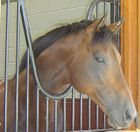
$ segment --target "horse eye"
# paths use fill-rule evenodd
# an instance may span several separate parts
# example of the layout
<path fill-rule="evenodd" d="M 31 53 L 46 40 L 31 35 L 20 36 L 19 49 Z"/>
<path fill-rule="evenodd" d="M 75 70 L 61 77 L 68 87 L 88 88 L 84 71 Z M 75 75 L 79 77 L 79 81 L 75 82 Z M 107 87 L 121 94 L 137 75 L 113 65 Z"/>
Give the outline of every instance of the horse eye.
<path fill-rule="evenodd" d="M 97 57 L 95 58 L 98 63 L 104 63 L 104 59 L 99 57 Z"/>

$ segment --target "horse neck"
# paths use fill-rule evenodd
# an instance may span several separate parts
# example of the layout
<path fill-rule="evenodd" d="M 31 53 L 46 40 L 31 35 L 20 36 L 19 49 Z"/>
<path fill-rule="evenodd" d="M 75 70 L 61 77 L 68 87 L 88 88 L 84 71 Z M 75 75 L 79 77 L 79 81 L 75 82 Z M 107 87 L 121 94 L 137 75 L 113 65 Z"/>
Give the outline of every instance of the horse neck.
<path fill-rule="evenodd" d="M 53 93 L 61 93 L 66 87 L 66 86 L 70 84 L 69 68 L 68 68 L 73 58 L 75 53 L 76 53 L 80 43 L 81 43 L 81 37 L 79 34 L 75 34 L 66 37 L 56 42 L 49 48 L 44 51 L 36 60 L 37 67 L 39 75 L 40 80 L 42 85 L 45 89 L 46 90 Z"/>

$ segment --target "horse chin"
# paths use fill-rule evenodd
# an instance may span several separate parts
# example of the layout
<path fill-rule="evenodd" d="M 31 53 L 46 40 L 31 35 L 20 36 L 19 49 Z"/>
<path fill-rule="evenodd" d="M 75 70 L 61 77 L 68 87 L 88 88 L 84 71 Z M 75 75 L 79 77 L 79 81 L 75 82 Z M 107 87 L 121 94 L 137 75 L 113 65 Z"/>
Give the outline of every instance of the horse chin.
<path fill-rule="evenodd" d="M 115 129 L 124 129 L 130 127 L 130 123 L 129 125 L 121 126 L 115 121 L 110 119 L 108 119 L 108 124 Z"/>
<path fill-rule="evenodd" d="M 122 127 L 118 126 L 116 122 L 115 124 L 115 121 L 108 119 L 108 124 L 115 129 L 122 129 Z"/>

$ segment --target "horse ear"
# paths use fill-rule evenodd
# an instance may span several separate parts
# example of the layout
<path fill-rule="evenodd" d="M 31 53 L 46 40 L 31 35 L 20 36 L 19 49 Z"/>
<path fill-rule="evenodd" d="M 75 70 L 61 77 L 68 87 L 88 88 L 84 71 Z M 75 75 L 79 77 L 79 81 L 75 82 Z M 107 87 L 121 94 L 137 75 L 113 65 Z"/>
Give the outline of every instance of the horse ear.
<path fill-rule="evenodd" d="M 87 31 L 88 35 L 92 35 L 93 37 L 93 35 L 99 28 L 100 27 L 104 24 L 106 16 L 107 15 L 104 16 L 100 19 L 95 20 L 93 23 L 86 28 L 86 33 Z"/>
<path fill-rule="evenodd" d="M 115 23 L 113 23 L 109 25 L 108 26 L 109 29 L 114 33 L 115 33 L 120 29 L 124 22 L 124 19 L 122 17 L 121 20 Z"/>

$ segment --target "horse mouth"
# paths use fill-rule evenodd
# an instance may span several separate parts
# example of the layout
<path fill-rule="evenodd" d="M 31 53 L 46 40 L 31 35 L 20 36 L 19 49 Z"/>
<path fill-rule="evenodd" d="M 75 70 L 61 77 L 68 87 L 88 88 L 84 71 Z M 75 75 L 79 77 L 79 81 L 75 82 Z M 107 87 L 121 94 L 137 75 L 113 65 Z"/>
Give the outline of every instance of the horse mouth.
<path fill-rule="evenodd" d="M 129 127 L 131 125 L 129 124 L 128 124 L 124 126 L 120 126 L 119 123 L 116 122 L 116 121 L 109 119 L 108 120 L 108 124 L 115 129 L 124 129 Z"/>
<path fill-rule="evenodd" d="M 115 129 L 121 129 L 121 127 L 119 127 L 115 121 L 108 119 L 108 124 Z"/>

